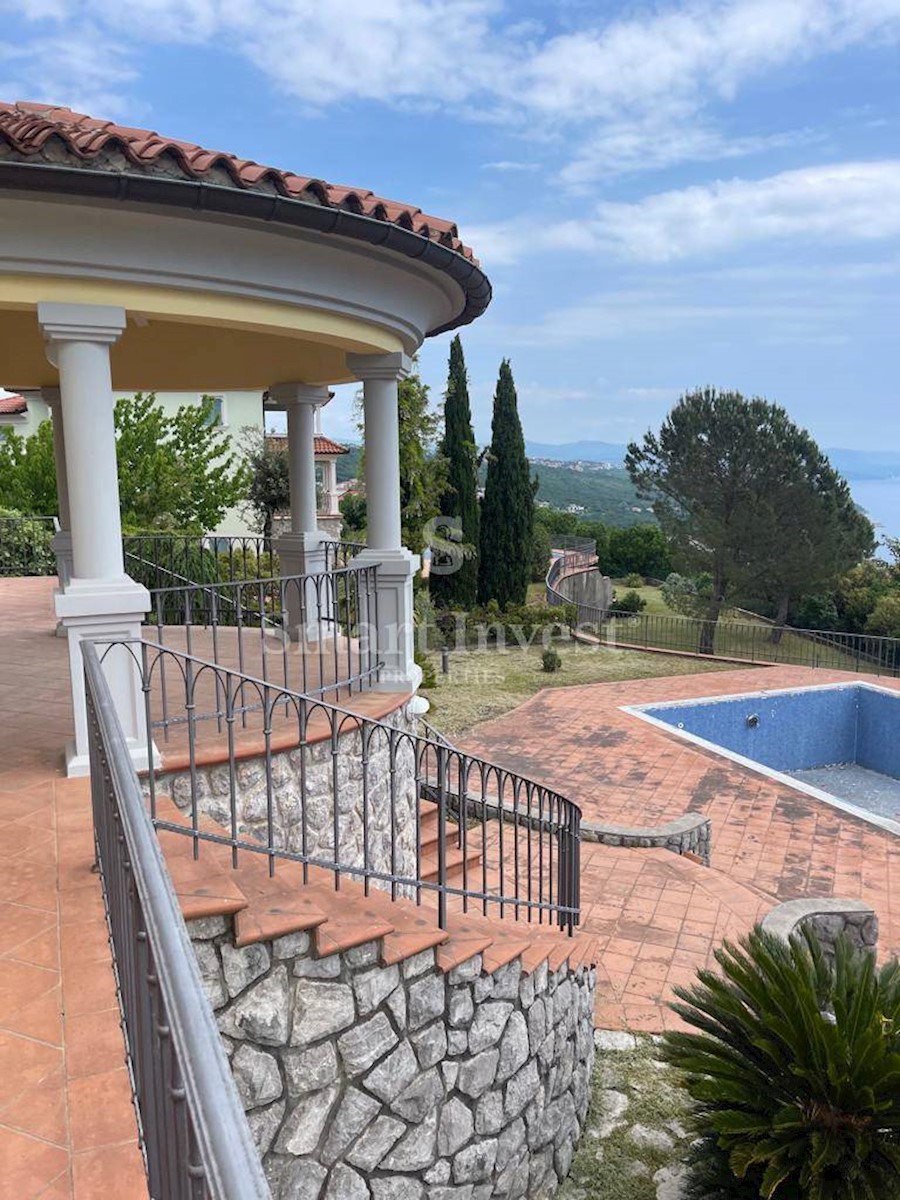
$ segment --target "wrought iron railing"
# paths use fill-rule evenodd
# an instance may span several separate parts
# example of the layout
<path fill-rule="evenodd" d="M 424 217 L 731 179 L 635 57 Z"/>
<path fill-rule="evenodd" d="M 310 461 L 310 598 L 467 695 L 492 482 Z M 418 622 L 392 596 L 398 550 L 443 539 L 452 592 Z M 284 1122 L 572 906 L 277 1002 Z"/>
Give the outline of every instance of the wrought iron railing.
<path fill-rule="evenodd" d="M 95 644 L 83 641 L 90 748 L 92 804 L 98 860 L 142 1148 L 151 1197 L 181 1200 L 264 1200 L 271 1196 L 232 1077 L 212 1012 L 206 1000 L 197 964 L 162 858 Z"/>
<path fill-rule="evenodd" d="M 168 533 L 127 535 L 122 539 L 126 568 L 132 576 L 150 590 L 185 581 L 196 583 L 215 583 L 257 578 L 277 574 L 278 566 L 271 539 L 255 535 L 222 536 Z"/>
<path fill-rule="evenodd" d="M 151 609 L 145 621 L 156 642 L 253 675 L 269 683 L 310 694 L 349 695 L 376 686 L 380 669 L 378 626 L 377 565 L 333 569 L 313 575 L 265 578 L 213 584 L 181 583 L 151 590 Z"/>
<path fill-rule="evenodd" d="M 168 534 L 136 534 L 123 536 L 123 548 L 127 571 L 150 590 L 188 582 L 210 584 L 259 579 L 280 574 L 276 540 L 259 535 L 201 535 L 172 533 Z M 353 558 L 365 548 L 364 544 L 323 538 L 321 547 L 324 558 L 323 570 L 334 570 L 348 566 Z"/>
<path fill-rule="evenodd" d="M 756 664 L 781 664 L 900 676 L 900 639 L 880 636 L 777 626 L 761 619 L 737 621 L 727 614 L 716 622 L 674 614 L 650 614 L 603 610 L 579 602 L 576 606 L 576 629 L 600 638 L 607 644 L 634 648 L 698 654 Z M 560 580 L 580 568 L 566 554 L 552 563 L 546 578 L 548 604 L 573 604 L 560 590 Z"/>
<path fill-rule="evenodd" d="M 433 906 L 441 928 L 447 926 L 449 912 L 470 910 L 542 924 L 555 922 L 571 933 L 579 917 L 580 809 L 555 791 L 390 720 L 374 720 L 354 711 L 152 643 L 113 643 L 105 654 L 131 654 L 143 688 L 147 729 L 162 746 L 162 754 L 147 737 L 149 810 L 156 826 L 192 837 L 197 848 L 206 841 L 231 846 L 235 864 L 240 851 L 266 856 L 273 874 L 279 861 L 290 860 L 328 873 L 337 889 L 345 876 Z M 167 819 L 161 797 L 181 810 L 180 820 Z M 433 821 L 423 815 L 420 800 L 433 804 Z M 168 679 L 165 704 L 160 691 L 163 675 Z"/>
<path fill-rule="evenodd" d="M 13 577 L 55 575 L 57 570 L 56 558 L 50 543 L 59 528 L 58 518 L 51 516 L 35 516 L 13 515 L 0 517 L 0 576 Z"/>

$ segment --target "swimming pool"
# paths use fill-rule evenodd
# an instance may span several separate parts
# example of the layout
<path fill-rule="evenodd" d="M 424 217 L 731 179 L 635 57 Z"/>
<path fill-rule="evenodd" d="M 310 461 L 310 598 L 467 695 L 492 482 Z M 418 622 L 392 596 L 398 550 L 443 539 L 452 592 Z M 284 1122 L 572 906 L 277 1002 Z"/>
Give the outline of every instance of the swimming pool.
<path fill-rule="evenodd" d="M 847 683 L 626 707 L 626 711 L 727 758 L 900 834 L 900 693 L 869 684 Z"/>

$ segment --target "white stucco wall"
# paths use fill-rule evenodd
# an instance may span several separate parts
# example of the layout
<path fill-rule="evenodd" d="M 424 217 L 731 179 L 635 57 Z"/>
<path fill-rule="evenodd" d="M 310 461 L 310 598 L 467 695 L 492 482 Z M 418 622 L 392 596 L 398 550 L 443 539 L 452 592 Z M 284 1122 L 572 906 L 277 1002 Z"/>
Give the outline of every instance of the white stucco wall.
<path fill-rule="evenodd" d="M 238 449 L 243 428 L 252 427 L 262 431 L 263 423 L 262 394 L 257 391 L 210 392 L 223 398 L 222 415 L 223 428 L 234 445 Z M 19 434 L 26 437 L 33 435 L 42 422 L 51 418 L 50 408 L 35 392 L 27 392 L 28 410 L 24 417 L 17 417 L 0 424 L 0 437 L 6 428 L 13 428 Z M 246 534 L 256 532 L 245 518 L 239 505 L 229 510 L 216 528 L 205 532 L 221 534 Z M 203 392 L 159 392 L 156 400 L 168 414 L 173 414 L 181 407 L 200 403 Z"/>

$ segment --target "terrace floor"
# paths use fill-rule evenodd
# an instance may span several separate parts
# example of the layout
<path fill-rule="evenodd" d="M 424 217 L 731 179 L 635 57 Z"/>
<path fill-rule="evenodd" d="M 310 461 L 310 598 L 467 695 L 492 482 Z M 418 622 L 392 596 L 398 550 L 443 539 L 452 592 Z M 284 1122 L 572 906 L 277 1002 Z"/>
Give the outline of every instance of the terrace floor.
<path fill-rule="evenodd" d="M 621 706 L 849 680 L 849 673 L 779 666 L 544 690 L 503 717 L 475 728 L 464 740 L 464 748 L 551 787 L 580 805 L 586 819 L 634 825 L 654 825 L 692 811 L 710 815 L 712 826 L 712 869 L 665 851 L 615 850 L 596 844 L 582 844 L 582 929 L 600 938 L 597 1025 L 657 1031 L 674 1022 L 666 1006 L 674 985 L 689 981 L 698 967 L 709 964 L 721 936 L 738 937 L 776 903 L 790 899 L 832 896 L 865 900 L 879 915 L 881 955 L 900 952 L 900 837 L 654 728 L 636 716 L 621 711 Z M 900 688 L 900 681 L 880 678 L 880 686 Z"/>
<path fill-rule="evenodd" d="M 723 936 L 738 937 L 778 899 L 834 894 L 868 900 L 880 914 L 883 950 L 900 948 L 900 839 L 679 741 L 618 710 L 620 705 L 846 679 L 846 674 L 779 667 L 548 690 L 469 736 L 466 747 L 547 783 L 583 806 L 586 816 L 646 825 L 694 809 L 709 813 L 713 824 L 713 869 L 660 850 L 618 850 L 594 844 L 582 847 L 583 930 L 600 938 L 597 1023 L 656 1031 L 672 1020 L 664 1005 L 674 985 L 688 981 Z M 51 579 L 0 580 L 0 1197 L 12 1200 L 146 1196 L 113 986 L 98 878 L 91 873 L 92 841 L 87 782 L 63 778 L 61 747 L 71 734 L 65 641 L 54 636 Z M 386 702 L 370 692 L 364 706 Z"/>
<path fill-rule="evenodd" d="M 145 1200 L 148 1196 L 128 1078 L 99 880 L 92 872 L 93 840 L 88 780 L 64 777 L 63 747 L 73 734 L 66 640 L 56 637 L 52 598 L 55 579 L 0 579 L 0 1200 Z M 349 700 L 355 710 L 379 717 L 403 698 L 368 691 Z M 183 753 L 186 743 L 183 727 L 162 744 L 164 757 Z M 332 658 L 313 657 L 309 669 L 327 680 Z M 209 635 L 197 630 L 192 650 L 201 656 L 210 649 Z M 259 652 L 245 666 L 261 675 Z M 177 633 L 167 643 L 177 646 Z"/>
<path fill-rule="evenodd" d="M 147 1194 L 128 1079 L 98 877 L 90 872 L 93 856 L 88 781 L 63 778 L 62 745 L 72 735 L 66 642 L 54 636 L 50 580 L 0 580 L 0 1196 L 14 1200 L 93 1200 L 110 1195 L 120 1200 L 145 1200 Z"/>

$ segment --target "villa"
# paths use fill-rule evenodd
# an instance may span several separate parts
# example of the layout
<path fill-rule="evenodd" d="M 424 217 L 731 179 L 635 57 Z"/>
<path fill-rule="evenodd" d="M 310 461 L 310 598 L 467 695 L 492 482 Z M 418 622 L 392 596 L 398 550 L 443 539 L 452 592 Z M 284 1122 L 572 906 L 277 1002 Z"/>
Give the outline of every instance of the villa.
<path fill-rule="evenodd" d="M 214 393 L 203 390 L 196 392 L 165 392 L 156 394 L 156 402 L 167 415 L 172 415 L 181 407 L 199 404 L 204 394 L 213 399 L 213 417 L 227 437 L 229 449 L 242 455 L 245 449 L 245 437 L 254 433 L 261 437 L 266 436 L 265 414 L 267 397 L 265 392 L 244 390 Z M 317 480 L 318 523 L 322 530 L 337 537 L 340 532 L 339 492 L 336 467 L 338 458 L 347 453 L 347 449 L 324 434 L 322 427 L 322 405 L 315 407 L 315 430 L 314 457 Z M 8 428 L 25 437 L 33 435 L 44 420 L 51 420 L 58 409 L 56 389 L 45 389 L 25 394 L 13 393 L 0 397 L 0 438 Z M 250 535 L 255 531 L 250 514 L 243 507 L 237 506 L 226 512 L 216 528 L 204 531 L 208 534 Z M 269 437 L 276 446 L 286 448 L 286 439 L 276 434 Z"/>
<path fill-rule="evenodd" d="M 51 405 L 59 496 L 58 577 L 0 578 L 0 1181 L 15 1198 L 208 1197 L 221 1200 L 542 1200 L 566 1179 L 587 1117 L 598 1030 L 659 1032 L 678 1023 L 667 1002 L 722 942 L 764 919 L 849 930 L 866 946 L 900 942 L 897 832 L 684 736 L 669 706 L 847 682 L 848 671 L 726 663 L 716 672 L 548 690 L 454 745 L 424 731 L 414 646 L 413 579 L 420 561 L 402 544 L 397 389 L 423 339 L 478 319 L 491 301 L 490 283 L 454 225 L 405 205 L 55 107 L 0 103 L 1 355 L 5 378 Z M 122 539 L 112 404 L 135 390 L 181 395 L 259 396 L 286 416 L 291 521 L 276 540 L 277 575 L 249 577 L 227 537 Z M 319 416 L 333 385 L 358 380 L 363 390 L 367 543 L 342 542 L 321 522 L 316 489 L 336 494 L 332 464 L 344 447 L 323 443 Z M 610 595 L 590 544 L 556 548 L 547 595 L 581 603 Z M 741 707 L 733 737 L 743 736 L 753 712 Z M 879 681 L 892 704 L 898 680 Z"/>

